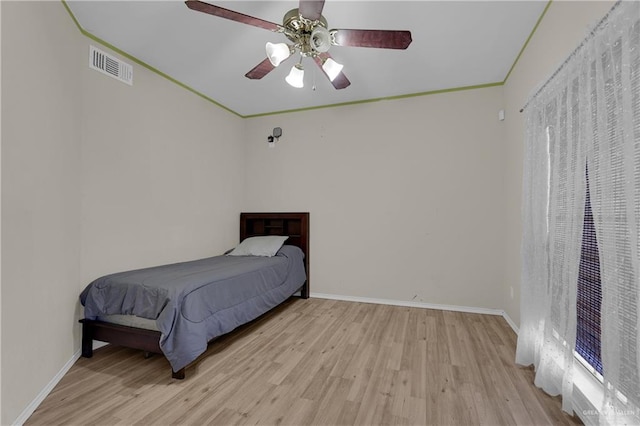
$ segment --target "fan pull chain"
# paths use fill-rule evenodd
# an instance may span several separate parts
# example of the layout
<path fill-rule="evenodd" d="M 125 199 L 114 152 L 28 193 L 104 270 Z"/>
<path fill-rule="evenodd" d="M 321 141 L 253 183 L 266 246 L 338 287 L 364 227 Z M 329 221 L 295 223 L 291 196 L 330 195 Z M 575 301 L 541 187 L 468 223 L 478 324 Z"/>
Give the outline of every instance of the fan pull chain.
<path fill-rule="evenodd" d="M 316 91 L 316 69 L 317 68 L 313 67 L 313 80 L 312 91 Z"/>

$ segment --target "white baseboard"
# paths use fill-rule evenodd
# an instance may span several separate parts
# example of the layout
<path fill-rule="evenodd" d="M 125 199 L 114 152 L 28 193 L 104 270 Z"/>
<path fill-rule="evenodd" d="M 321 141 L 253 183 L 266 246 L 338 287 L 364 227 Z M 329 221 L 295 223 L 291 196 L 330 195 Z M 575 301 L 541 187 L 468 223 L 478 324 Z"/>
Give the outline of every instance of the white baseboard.
<path fill-rule="evenodd" d="M 505 311 L 502 315 L 503 317 L 513 330 L 517 336 L 519 333 L 519 328 L 515 323 L 509 316 Z"/>
<path fill-rule="evenodd" d="M 363 297 L 337 295 L 333 294 L 314 293 L 310 293 L 310 297 L 326 299 L 348 301 L 399 306 L 412 307 L 450 311 L 494 315 L 502 316 L 517 335 L 520 331 L 513 321 L 504 310 L 454 305 L 450 305 L 434 304 L 422 302 L 408 301 L 403 301 L 388 299 L 367 298 Z"/>
<path fill-rule="evenodd" d="M 12 423 L 12 425 L 23 425 L 59 382 L 81 356 L 81 351 L 79 350 L 75 352 L 71 358 L 52 379 L 40 392 L 36 397 L 22 412 Z"/>
<path fill-rule="evenodd" d="M 473 307 L 453 305 L 446 305 L 412 301 L 403 301 L 388 299 L 367 298 L 363 297 L 336 295 L 334 294 L 310 293 L 311 297 L 326 299 L 348 301 L 367 303 L 421 308 L 470 313 L 486 314 L 491 315 L 499 315 L 504 316 L 504 310 Z"/>
<path fill-rule="evenodd" d="M 49 394 L 58 383 L 71 368 L 81 355 L 81 349 L 75 352 L 71 358 L 45 387 L 41 391 L 33 401 L 29 404 L 12 424 L 13 425 L 21 426 L 33 413 Z M 107 345 L 108 343 L 93 340 L 93 347 L 94 350 Z"/>

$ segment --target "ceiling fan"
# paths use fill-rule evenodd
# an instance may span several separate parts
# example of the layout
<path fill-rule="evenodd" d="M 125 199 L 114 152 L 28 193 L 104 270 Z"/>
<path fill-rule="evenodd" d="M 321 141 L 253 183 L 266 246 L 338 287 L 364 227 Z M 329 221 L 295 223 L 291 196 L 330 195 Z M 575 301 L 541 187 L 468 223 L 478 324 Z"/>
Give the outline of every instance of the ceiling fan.
<path fill-rule="evenodd" d="M 410 31 L 354 29 L 328 29 L 327 22 L 322 13 L 325 0 L 299 0 L 299 8 L 288 11 L 284 16 L 282 25 L 274 23 L 197 0 L 186 0 L 186 4 L 190 9 L 261 28 L 284 34 L 292 44 L 267 42 L 266 46 L 267 58 L 244 75 L 250 79 L 261 79 L 281 63 L 297 52 L 301 55 L 299 62 L 293 66 L 285 80 L 294 87 L 303 87 L 304 70 L 302 64 L 302 58 L 309 57 L 317 64 L 336 89 L 343 89 L 351 84 L 342 71 L 343 66 L 335 61 L 328 52 L 332 45 L 343 46 L 397 49 L 406 49 L 412 41 Z"/>

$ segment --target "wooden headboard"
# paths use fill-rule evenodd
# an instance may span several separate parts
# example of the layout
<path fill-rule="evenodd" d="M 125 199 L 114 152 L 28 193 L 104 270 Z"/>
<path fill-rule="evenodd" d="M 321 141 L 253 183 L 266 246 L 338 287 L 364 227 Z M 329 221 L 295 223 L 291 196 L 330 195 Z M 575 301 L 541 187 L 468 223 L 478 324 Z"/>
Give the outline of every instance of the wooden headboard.
<path fill-rule="evenodd" d="M 253 236 L 278 235 L 285 235 L 290 236 L 284 244 L 293 245 L 299 247 L 305 255 L 304 261 L 307 277 L 307 281 L 303 287 L 301 296 L 305 299 L 309 297 L 309 212 L 293 213 L 245 213 L 240 214 L 240 241 Z"/>

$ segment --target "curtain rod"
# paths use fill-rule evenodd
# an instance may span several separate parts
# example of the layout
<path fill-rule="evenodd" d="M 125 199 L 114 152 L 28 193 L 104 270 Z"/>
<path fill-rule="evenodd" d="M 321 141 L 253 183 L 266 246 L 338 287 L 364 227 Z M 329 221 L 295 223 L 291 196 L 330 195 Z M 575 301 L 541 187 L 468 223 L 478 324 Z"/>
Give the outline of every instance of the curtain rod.
<path fill-rule="evenodd" d="M 618 0 L 607 13 L 586 36 L 583 40 L 561 64 L 538 90 L 537 89 L 533 95 L 531 95 L 519 112 L 522 113 L 528 106 L 543 90 L 550 82 L 566 65 L 584 46 L 595 34 L 598 30 L 606 24 L 610 15 L 622 2 L 622 0 Z"/>

